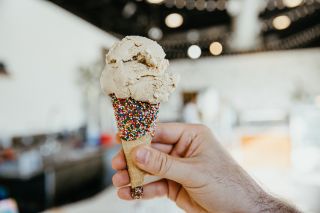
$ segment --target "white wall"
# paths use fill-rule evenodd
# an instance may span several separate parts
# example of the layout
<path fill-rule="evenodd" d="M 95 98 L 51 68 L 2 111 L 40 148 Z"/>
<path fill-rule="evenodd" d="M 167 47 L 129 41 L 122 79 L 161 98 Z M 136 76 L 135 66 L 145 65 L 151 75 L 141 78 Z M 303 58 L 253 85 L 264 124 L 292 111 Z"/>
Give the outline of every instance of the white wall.
<path fill-rule="evenodd" d="M 109 47 L 116 39 L 79 18 L 44 0 L 0 0 L 0 60 L 6 64 L 10 73 L 10 78 L 0 77 L 0 136 L 6 134 L 21 134 L 35 132 L 52 131 L 65 128 L 70 129 L 78 127 L 84 120 L 83 105 L 81 95 L 76 81 L 79 65 L 87 65 L 98 59 L 101 55 L 101 47 Z"/>
<path fill-rule="evenodd" d="M 216 57 L 203 58 L 198 60 L 179 60 L 171 62 L 170 69 L 174 72 L 181 74 L 181 81 L 179 85 L 179 90 L 170 98 L 170 102 L 162 107 L 168 112 L 166 113 L 160 112 L 162 118 L 170 119 L 178 114 L 178 100 L 182 90 L 197 90 L 212 87 L 216 89 L 223 98 L 231 102 L 237 110 L 274 108 L 287 109 L 291 106 L 291 96 L 297 84 L 301 85 L 309 94 L 320 94 L 320 48 L 317 49 L 309 49 L 271 52 Z"/>
<path fill-rule="evenodd" d="M 9 78 L 0 77 L 0 136 L 4 134 L 20 134 L 34 132 L 52 131 L 63 128 L 71 129 L 79 126 L 84 120 L 82 97 L 76 82 L 79 65 L 87 65 L 96 60 L 100 55 L 101 46 L 109 47 L 116 39 L 110 36 L 75 16 L 46 1 L 40 0 L 0 0 L 0 60 L 6 63 L 11 74 Z M 182 90 L 201 89 L 209 87 L 216 88 L 220 95 L 232 103 L 236 109 L 241 110 L 256 108 L 288 108 L 290 104 L 290 97 L 296 83 L 303 84 L 306 90 L 314 94 L 320 94 L 320 58 L 319 49 L 310 49 L 306 50 L 300 50 L 276 52 L 205 58 L 197 60 L 179 60 L 171 62 L 170 69 L 181 74 L 181 80 L 178 91 L 174 93 L 169 102 L 161 105 L 160 120 L 173 120 L 179 117 L 180 95 Z"/>

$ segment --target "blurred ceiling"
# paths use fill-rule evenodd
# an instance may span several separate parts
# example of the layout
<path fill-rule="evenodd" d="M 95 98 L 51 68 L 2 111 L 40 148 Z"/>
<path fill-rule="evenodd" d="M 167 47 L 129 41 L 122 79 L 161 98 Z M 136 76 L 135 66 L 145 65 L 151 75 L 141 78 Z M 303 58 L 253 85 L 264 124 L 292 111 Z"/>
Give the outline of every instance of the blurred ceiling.
<path fill-rule="evenodd" d="M 320 47 L 320 0 L 202 0 L 49 0 L 109 33 L 121 38 L 127 35 L 141 35 L 157 40 L 164 47 L 168 58 L 197 58 L 201 56 L 216 56 L 224 54 L 230 54 L 296 48 Z"/>

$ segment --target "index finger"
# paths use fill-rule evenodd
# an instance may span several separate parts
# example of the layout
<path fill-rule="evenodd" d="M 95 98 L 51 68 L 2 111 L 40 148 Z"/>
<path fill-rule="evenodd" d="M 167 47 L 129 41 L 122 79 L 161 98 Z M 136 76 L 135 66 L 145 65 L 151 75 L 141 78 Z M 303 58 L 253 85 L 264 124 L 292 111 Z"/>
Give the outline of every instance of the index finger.
<path fill-rule="evenodd" d="M 120 134 L 118 131 L 115 136 L 115 140 L 117 144 L 121 144 L 121 141 Z"/>
<path fill-rule="evenodd" d="M 187 125 L 186 124 L 176 123 L 158 123 L 156 128 L 154 138 L 153 136 L 152 142 L 159 142 L 167 144 L 173 144 L 177 143 L 183 134 L 186 129 Z"/>
<path fill-rule="evenodd" d="M 177 143 L 189 125 L 188 124 L 178 123 L 157 123 L 156 129 L 155 130 L 155 134 L 152 139 L 152 142 L 155 143 L 160 142 L 166 144 L 173 144 Z M 119 134 L 119 131 L 116 135 L 115 139 L 116 143 L 122 144 L 121 143 L 120 132 Z"/>

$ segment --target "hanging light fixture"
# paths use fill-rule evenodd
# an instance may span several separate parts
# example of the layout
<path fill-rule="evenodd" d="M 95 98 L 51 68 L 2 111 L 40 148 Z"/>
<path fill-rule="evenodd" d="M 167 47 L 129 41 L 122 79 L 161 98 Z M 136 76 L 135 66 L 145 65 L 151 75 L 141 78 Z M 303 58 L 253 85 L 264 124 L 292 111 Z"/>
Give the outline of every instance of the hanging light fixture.
<path fill-rule="evenodd" d="M 287 7 L 291 8 L 296 7 L 302 4 L 303 0 L 283 0 L 283 4 Z"/>
<path fill-rule="evenodd" d="M 211 54 L 216 56 L 221 54 L 223 50 L 223 47 L 221 43 L 219 42 L 212 42 L 209 47 L 210 52 Z"/>
<path fill-rule="evenodd" d="M 161 29 L 157 27 L 151 27 L 148 32 L 148 36 L 152 39 L 156 40 L 160 40 L 163 36 L 163 33 Z"/>
<path fill-rule="evenodd" d="M 274 18 L 272 23 L 275 29 L 279 30 L 283 30 L 289 27 L 291 23 L 291 22 L 290 18 L 286 15 L 282 15 L 278 16 Z"/>
<path fill-rule="evenodd" d="M 124 7 L 122 11 L 122 16 L 126 18 L 129 18 L 135 14 L 137 10 L 137 8 L 136 4 L 132 2 L 128 2 Z"/>
<path fill-rule="evenodd" d="M 188 49 L 187 53 L 190 58 L 192 59 L 196 59 L 200 57 L 201 56 L 201 52 L 202 52 L 200 47 L 197 45 L 191 45 Z"/>
<path fill-rule="evenodd" d="M 165 19 L 165 24 L 170 28 L 175 28 L 180 27 L 183 23 L 183 19 L 182 15 L 181 15 L 178 13 L 172 13 L 168 15 Z"/>
<path fill-rule="evenodd" d="M 146 1 L 152 4 L 159 4 L 163 2 L 165 0 L 148 0 Z"/>

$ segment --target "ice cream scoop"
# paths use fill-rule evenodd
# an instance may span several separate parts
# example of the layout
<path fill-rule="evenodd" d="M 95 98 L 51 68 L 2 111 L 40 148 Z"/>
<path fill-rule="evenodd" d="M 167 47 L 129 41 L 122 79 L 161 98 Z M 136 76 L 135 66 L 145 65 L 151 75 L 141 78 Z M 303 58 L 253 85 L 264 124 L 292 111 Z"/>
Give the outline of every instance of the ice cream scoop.
<path fill-rule="evenodd" d="M 128 98 L 130 97 L 138 101 L 148 102 L 154 104 L 167 101 L 169 96 L 175 89 L 178 79 L 177 75 L 175 75 L 167 71 L 169 63 L 167 59 L 165 59 L 165 53 L 160 45 L 156 42 L 144 37 L 136 36 L 128 36 L 113 45 L 106 57 L 106 64 L 100 80 L 102 88 L 105 94 L 115 94 L 117 98 Z"/>
<path fill-rule="evenodd" d="M 135 199 L 141 198 L 143 194 L 143 183 L 145 173 L 133 164 L 130 153 L 135 147 L 143 144 L 150 145 L 155 129 L 155 124 L 157 119 L 160 102 L 167 101 L 170 94 L 174 91 L 179 78 L 167 70 L 169 63 L 165 57 L 165 53 L 159 44 L 147 38 L 136 36 L 128 36 L 123 39 L 112 46 L 106 57 L 106 64 L 101 76 L 100 83 L 105 94 L 111 97 L 123 150 L 125 155 L 131 184 L 131 196 Z"/>

